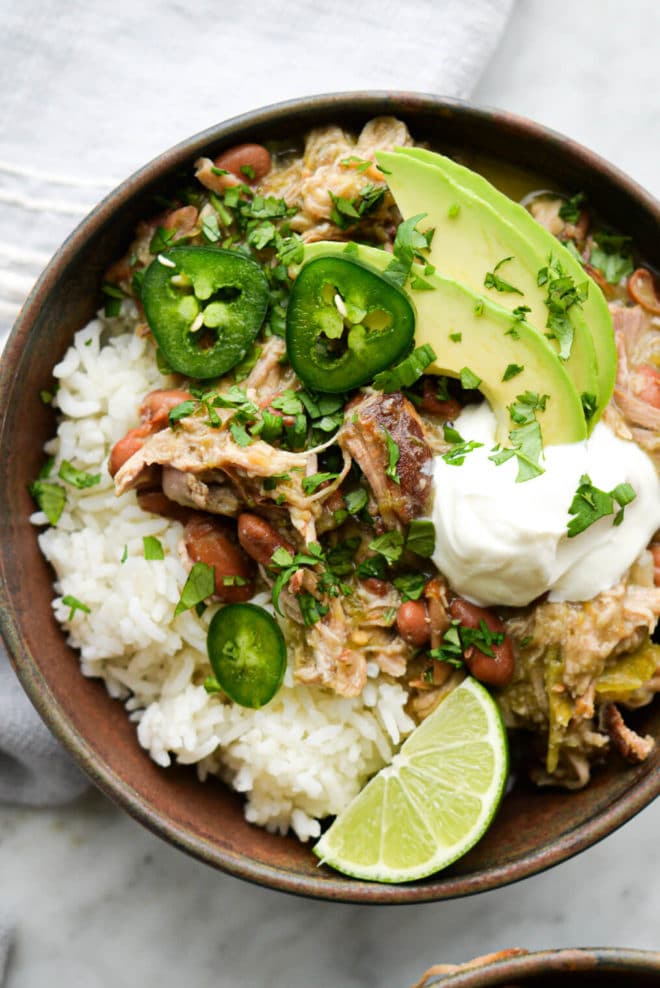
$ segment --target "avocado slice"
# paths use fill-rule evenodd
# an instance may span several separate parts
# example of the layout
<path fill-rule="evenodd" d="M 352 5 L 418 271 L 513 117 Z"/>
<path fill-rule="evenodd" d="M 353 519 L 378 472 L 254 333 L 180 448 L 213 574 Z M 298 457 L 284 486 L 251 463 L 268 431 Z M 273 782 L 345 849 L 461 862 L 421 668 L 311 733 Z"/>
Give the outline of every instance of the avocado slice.
<path fill-rule="evenodd" d="M 549 342 L 524 321 L 515 320 L 507 309 L 478 295 L 457 282 L 436 274 L 425 274 L 422 265 L 413 265 L 413 277 L 419 277 L 431 286 L 430 290 L 413 290 L 407 284 L 405 288 L 416 310 L 415 346 L 430 344 L 438 358 L 428 367 L 427 372 L 460 378 L 466 367 L 480 380 L 479 389 L 489 401 L 498 422 L 497 440 L 503 445 L 510 446 L 508 434 L 513 426 L 507 408 L 525 391 L 550 395 L 545 411 L 539 411 L 537 417 L 546 446 L 583 440 L 587 433 L 581 402 L 572 380 Z M 345 243 L 317 242 L 305 245 L 304 263 L 321 256 L 349 256 L 385 274 L 393 255 L 376 247 L 351 244 L 348 251 Z M 523 369 L 505 382 L 505 372 L 511 364 Z M 508 331 L 514 326 L 515 336 Z"/>
<path fill-rule="evenodd" d="M 588 282 L 588 295 L 582 306 L 581 315 L 585 320 L 592 338 L 596 356 L 598 375 L 598 404 L 596 412 L 588 424 L 592 429 L 612 395 L 617 371 L 617 356 L 611 317 L 606 300 L 600 288 L 586 273 L 578 259 L 551 234 L 532 217 L 528 210 L 498 190 L 484 177 L 447 157 L 423 148 L 400 148 L 396 152 L 438 169 L 443 175 L 493 208 L 504 219 L 518 228 L 520 232 L 543 256 L 545 265 L 550 252 L 560 263 L 564 271 L 573 278 L 576 284 Z"/>
<path fill-rule="evenodd" d="M 511 310 L 521 305 L 530 307 L 525 319 L 541 334 L 545 336 L 548 311 L 545 301 L 548 289 L 537 282 L 539 270 L 547 266 L 550 249 L 547 245 L 539 246 L 487 202 L 450 178 L 438 167 L 399 152 L 382 152 L 377 155 L 380 164 L 388 171 L 387 179 L 393 195 L 404 217 L 427 213 L 419 228 L 435 228 L 429 259 L 444 276 L 453 278 L 502 306 Z M 600 386 L 595 348 L 584 314 L 579 305 L 572 305 L 567 312 L 573 327 L 573 341 L 565 365 L 579 393 L 592 396 L 590 404 L 600 411 Z M 486 275 L 491 272 L 493 287 L 485 286 Z M 552 346 L 559 351 L 558 341 L 552 341 Z M 583 271 L 580 283 L 584 283 L 587 277 Z M 550 238 L 554 252 L 555 238 Z"/>

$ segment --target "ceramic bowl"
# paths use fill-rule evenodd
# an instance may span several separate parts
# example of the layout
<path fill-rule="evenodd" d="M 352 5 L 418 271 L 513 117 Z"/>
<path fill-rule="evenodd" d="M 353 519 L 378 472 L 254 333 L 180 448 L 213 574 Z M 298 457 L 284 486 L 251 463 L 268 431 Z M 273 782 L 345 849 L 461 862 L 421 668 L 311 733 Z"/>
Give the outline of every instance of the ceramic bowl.
<path fill-rule="evenodd" d="M 660 790 L 659 753 L 635 768 L 614 761 L 596 773 L 589 787 L 579 792 L 536 790 L 521 783 L 512 789 L 487 835 L 468 855 L 444 872 L 408 886 L 388 886 L 353 880 L 319 866 L 310 849 L 291 837 L 274 836 L 243 821 L 241 798 L 218 783 L 200 784 L 191 768 L 160 769 L 141 748 L 121 704 L 110 699 L 102 683 L 84 678 L 51 612 L 52 572 L 38 551 L 35 529 L 28 523 L 33 506 L 26 487 L 41 466 L 43 444 L 55 431 L 54 415 L 37 397 L 76 331 L 93 317 L 101 302 L 100 285 L 103 272 L 126 249 L 137 221 L 158 212 L 153 196 L 167 194 L 181 174 L 203 153 L 212 157 L 225 148 L 244 141 L 295 141 L 313 126 L 335 122 L 355 131 L 376 114 L 394 114 L 406 121 L 416 141 L 425 140 L 438 149 L 528 169 L 547 178 L 554 187 L 586 190 L 591 204 L 614 226 L 632 234 L 644 258 L 660 267 L 660 214 L 657 203 L 620 172 L 582 147 L 527 120 L 430 96 L 416 94 L 354 93 L 302 99 L 262 109 L 223 123 L 167 151 L 117 188 L 77 228 L 50 262 L 19 316 L 4 355 L 0 375 L 0 521 L 1 629 L 21 682 L 43 719 L 101 790 L 154 832 L 216 868 L 270 887 L 332 900 L 379 903 L 400 903 L 444 899 L 494 888 L 540 871 L 567 858 L 606 836 L 649 803 Z M 660 703 L 639 714 L 637 729 L 660 738 Z"/>
<path fill-rule="evenodd" d="M 454 971 L 425 978 L 415 988 L 526 988 L 611 988 L 652 988 L 660 983 L 660 953 L 655 951 L 631 950 L 613 948 L 575 949 L 543 951 L 515 956 L 494 957 L 482 965 L 467 964 Z"/>

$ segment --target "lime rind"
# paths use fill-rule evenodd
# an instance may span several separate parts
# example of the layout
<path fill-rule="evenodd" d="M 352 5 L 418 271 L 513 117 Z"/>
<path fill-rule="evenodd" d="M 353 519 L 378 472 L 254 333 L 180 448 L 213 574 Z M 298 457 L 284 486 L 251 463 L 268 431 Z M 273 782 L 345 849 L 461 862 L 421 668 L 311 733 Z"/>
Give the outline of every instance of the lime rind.
<path fill-rule="evenodd" d="M 381 770 L 340 815 L 312 849 L 322 862 L 351 877 L 387 883 L 400 883 L 421 879 L 441 870 L 458 860 L 480 840 L 494 817 L 505 789 L 508 772 L 508 750 L 505 730 L 498 707 L 488 691 L 475 680 L 468 678 L 410 735 L 390 765 Z"/>

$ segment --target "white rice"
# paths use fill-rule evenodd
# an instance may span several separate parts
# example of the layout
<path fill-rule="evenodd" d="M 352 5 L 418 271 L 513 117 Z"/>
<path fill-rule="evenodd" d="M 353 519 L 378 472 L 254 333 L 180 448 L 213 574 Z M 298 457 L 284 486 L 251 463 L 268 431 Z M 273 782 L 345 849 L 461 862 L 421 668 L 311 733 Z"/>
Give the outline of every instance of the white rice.
<path fill-rule="evenodd" d="M 320 834 L 320 819 L 340 812 L 379 768 L 390 761 L 401 740 L 415 726 L 403 709 L 407 698 L 403 687 L 380 678 L 376 665 L 370 664 L 369 681 L 360 698 L 346 699 L 321 689 L 294 685 L 292 668 L 288 668 L 283 687 L 267 707 L 256 711 L 222 701 L 218 694 L 207 695 L 202 683 L 211 672 L 205 649 L 206 631 L 214 607 L 198 618 L 193 610 L 172 618 L 187 574 L 181 554 L 181 525 L 141 511 L 132 491 L 117 499 L 106 465 L 111 446 L 138 422 L 137 407 L 145 393 L 169 383 L 157 370 L 151 343 L 133 333 L 134 317 L 130 303 L 125 303 L 121 319 L 99 318 L 77 333 L 73 345 L 53 371 L 60 384 L 55 403 L 63 414 L 56 437 L 46 448 L 55 459 L 52 480 L 62 460 L 69 460 L 76 468 L 101 475 L 101 483 L 81 491 L 67 485 L 67 504 L 57 525 L 40 533 L 39 546 L 56 571 L 54 614 L 67 630 L 69 643 L 80 651 L 82 673 L 103 679 L 111 696 L 122 699 L 136 724 L 139 742 L 159 765 L 196 764 L 200 780 L 216 774 L 246 796 L 245 815 L 249 821 L 283 833 L 291 827 L 303 842 Z M 144 560 L 143 536 L 158 537 L 166 554 L 163 561 Z M 73 596 L 91 609 L 72 616 L 62 597 Z M 31 521 L 44 526 L 47 518 L 37 511 Z"/>

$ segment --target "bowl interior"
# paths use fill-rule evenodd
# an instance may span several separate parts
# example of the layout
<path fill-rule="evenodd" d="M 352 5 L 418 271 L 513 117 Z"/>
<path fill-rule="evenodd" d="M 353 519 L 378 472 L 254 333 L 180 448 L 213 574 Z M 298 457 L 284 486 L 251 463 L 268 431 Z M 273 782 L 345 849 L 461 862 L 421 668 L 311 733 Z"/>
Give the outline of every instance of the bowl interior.
<path fill-rule="evenodd" d="M 636 769 L 614 762 L 596 774 L 589 788 L 575 794 L 516 785 L 486 836 L 465 858 L 443 873 L 409 886 L 382 886 L 345 878 L 318 865 L 310 850 L 293 838 L 275 836 L 244 822 L 240 798 L 218 783 L 199 785 L 192 769 L 159 769 L 138 746 L 134 729 L 120 704 L 110 699 L 101 683 L 85 679 L 51 612 L 52 572 L 40 554 L 29 516 L 33 508 L 27 489 L 42 464 L 42 445 L 55 431 L 54 415 L 37 397 L 52 382 L 51 371 L 77 330 L 92 318 L 99 305 L 101 273 L 126 249 L 137 221 L 158 211 L 153 195 L 166 193 L 201 152 L 211 155 L 246 140 L 296 142 L 312 126 L 335 121 L 356 131 L 371 117 L 385 112 L 405 119 L 415 139 L 443 151 L 489 156 L 491 164 L 513 164 L 545 175 L 552 186 L 585 191 L 591 203 L 609 222 L 632 234 L 643 256 L 659 267 L 658 206 L 627 179 L 582 148 L 523 120 L 429 97 L 409 94 L 317 97 L 260 111 L 210 130 L 169 151 L 118 188 L 83 223 L 54 258 L 21 314 L 4 356 L 0 377 L 0 521 L 2 532 L 0 555 L 2 631 L 22 682 L 41 715 L 100 787 L 151 829 L 213 865 L 240 876 L 284 890 L 344 901 L 398 902 L 433 900 L 484 890 L 530 875 L 592 844 L 641 809 L 660 789 L 658 753 Z M 638 715 L 638 729 L 660 739 L 660 705 Z"/>

